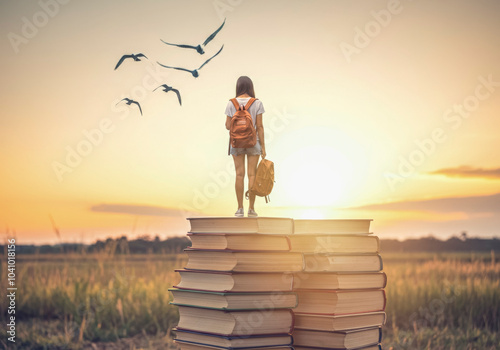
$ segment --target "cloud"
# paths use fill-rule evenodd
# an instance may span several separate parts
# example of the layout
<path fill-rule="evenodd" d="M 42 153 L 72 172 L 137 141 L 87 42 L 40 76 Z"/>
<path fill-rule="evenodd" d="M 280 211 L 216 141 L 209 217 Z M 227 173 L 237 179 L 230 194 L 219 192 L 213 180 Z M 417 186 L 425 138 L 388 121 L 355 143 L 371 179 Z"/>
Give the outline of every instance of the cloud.
<path fill-rule="evenodd" d="M 100 204 L 98 205 L 94 205 L 90 207 L 90 211 L 96 212 L 107 213 L 116 213 L 136 215 L 151 216 L 160 216 L 177 217 L 182 216 L 185 212 L 175 209 L 158 206 L 144 205 L 115 204 Z"/>
<path fill-rule="evenodd" d="M 351 209 L 398 211 L 418 211 L 435 212 L 448 213 L 452 212 L 479 213 L 500 213 L 500 193 L 495 195 L 444 198 L 413 201 L 404 201 L 388 203 L 375 204 L 354 208 Z"/>
<path fill-rule="evenodd" d="M 429 173 L 435 175 L 443 175 L 448 177 L 463 178 L 472 178 L 495 179 L 500 179 L 500 168 L 492 169 L 476 168 L 469 166 L 460 166 L 453 168 L 446 168 L 437 170 Z"/>

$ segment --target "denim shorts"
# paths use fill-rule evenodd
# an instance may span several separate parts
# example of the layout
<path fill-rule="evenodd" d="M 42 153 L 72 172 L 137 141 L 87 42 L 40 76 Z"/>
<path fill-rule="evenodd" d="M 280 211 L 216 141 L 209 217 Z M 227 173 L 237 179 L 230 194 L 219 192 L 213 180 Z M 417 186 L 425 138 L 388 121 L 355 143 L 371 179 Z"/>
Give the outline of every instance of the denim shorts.
<path fill-rule="evenodd" d="M 257 140 L 257 142 L 255 146 L 250 148 L 236 148 L 230 147 L 230 154 L 236 156 L 243 154 L 252 155 L 261 155 L 262 151 L 261 149 L 260 140 Z"/>

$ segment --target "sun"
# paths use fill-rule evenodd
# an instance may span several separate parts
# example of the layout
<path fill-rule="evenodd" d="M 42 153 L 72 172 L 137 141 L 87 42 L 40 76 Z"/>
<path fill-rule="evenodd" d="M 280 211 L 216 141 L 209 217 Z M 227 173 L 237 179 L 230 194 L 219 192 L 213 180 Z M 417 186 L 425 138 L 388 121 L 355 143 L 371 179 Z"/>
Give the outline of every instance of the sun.
<path fill-rule="evenodd" d="M 312 207 L 315 206 L 331 206 L 336 204 L 347 195 L 346 190 L 352 182 L 353 166 L 352 161 L 344 154 L 339 150 L 333 147 L 324 145 L 314 145 L 303 147 L 292 154 L 284 161 L 283 168 L 282 179 L 287 190 L 288 197 L 291 205 Z"/>
<path fill-rule="evenodd" d="M 363 155 L 353 141 L 344 135 L 340 137 L 335 137 L 327 130 L 309 130 L 301 132 L 300 146 L 295 147 L 282 162 L 279 166 L 277 175 L 286 193 L 287 205 L 306 208 L 318 207 L 336 207 L 349 205 L 350 198 L 359 184 L 363 161 Z M 325 214 L 319 212 L 315 213 L 309 212 L 308 216 L 322 216 Z M 329 138 L 322 137 L 325 133 L 329 135 Z"/>

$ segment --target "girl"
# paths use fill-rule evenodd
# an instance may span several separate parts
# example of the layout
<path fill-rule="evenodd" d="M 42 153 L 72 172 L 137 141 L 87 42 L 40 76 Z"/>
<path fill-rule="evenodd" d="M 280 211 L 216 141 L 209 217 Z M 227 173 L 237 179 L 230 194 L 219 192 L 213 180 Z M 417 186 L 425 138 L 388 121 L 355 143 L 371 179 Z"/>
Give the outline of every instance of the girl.
<path fill-rule="evenodd" d="M 257 133 L 257 143 L 254 147 L 248 148 L 236 148 L 230 147 L 230 153 L 233 157 L 235 165 L 236 175 L 235 188 L 238 205 L 238 209 L 234 215 L 240 218 L 244 216 L 243 200 L 245 168 L 245 155 L 247 155 L 247 159 L 248 189 L 252 187 L 255 177 L 259 156 L 266 157 L 264 137 L 264 130 L 262 122 L 262 115 L 265 111 L 261 100 L 255 100 L 247 111 L 251 114 Z M 236 86 L 236 99 L 240 105 L 245 105 L 251 97 L 255 98 L 255 94 L 252 80 L 246 76 L 242 76 L 238 78 Z M 232 117 L 236 111 L 234 104 L 229 100 L 225 111 L 226 117 L 226 129 L 230 130 L 230 123 Z M 250 194 L 249 199 L 248 217 L 254 217 L 258 216 L 254 209 L 255 195 Z"/>

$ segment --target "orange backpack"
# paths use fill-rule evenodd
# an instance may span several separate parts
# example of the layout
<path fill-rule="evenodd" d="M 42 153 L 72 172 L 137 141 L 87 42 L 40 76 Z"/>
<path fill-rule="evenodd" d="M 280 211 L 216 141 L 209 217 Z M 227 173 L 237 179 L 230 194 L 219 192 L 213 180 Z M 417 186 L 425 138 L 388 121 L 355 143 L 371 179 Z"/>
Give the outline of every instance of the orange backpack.
<path fill-rule="evenodd" d="M 269 195 L 273 188 L 274 182 L 274 163 L 271 161 L 266 159 L 262 159 L 259 164 L 257 170 L 254 182 L 251 189 L 244 194 L 247 200 L 250 194 L 254 194 L 258 196 L 265 197 L 266 203 L 270 202 L 269 201 Z"/>
<path fill-rule="evenodd" d="M 247 102 L 246 106 L 240 106 L 236 98 L 233 98 L 232 101 L 236 109 L 236 111 L 231 119 L 230 128 L 230 145 L 234 148 L 250 148 L 255 146 L 257 142 L 257 134 L 252 117 L 248 110 L 256 98 L 252 98 Z M 229 156 L 229 149 L 228 154 Z"/>

